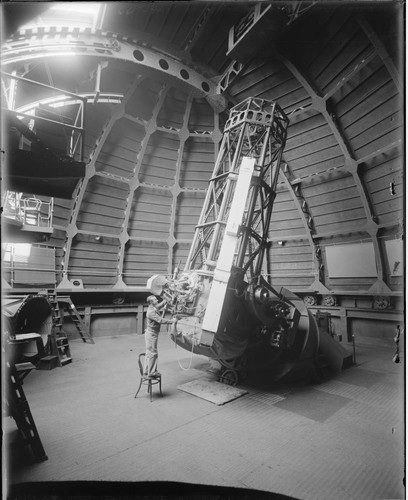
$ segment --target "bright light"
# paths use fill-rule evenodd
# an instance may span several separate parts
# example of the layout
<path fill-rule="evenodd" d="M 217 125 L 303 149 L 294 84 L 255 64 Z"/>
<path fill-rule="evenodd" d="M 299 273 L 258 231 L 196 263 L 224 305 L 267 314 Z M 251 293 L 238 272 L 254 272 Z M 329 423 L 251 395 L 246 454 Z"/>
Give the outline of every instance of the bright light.
<path fill-rule="evenodd" d="M 78 12 L 96 14 L 100 8 L 100 4 L 96 2 L 86 3 L 88 2 L 58 2 L 53 5 L 50 10 L 58 11 L 73 12 Z"/>
<path fill-rule="evenodd" d="M 50 7 L 39 16 L 31 20 L 25 25 L 20 28 L 22 29 L 26 29 L 38 27 L 57 26 L 67 26 L 86 27 L 97 28 L 96 24 L 98 21 L 99 14 L 102 8 L 103 4 L 98 2 L 70 2 L 50 2 Z M 100 21 L 101 23 L 102 18 L 101 16 Z"/>
<path fill-rule="evenodd" d="M 31 252 L 32 245 L 28 243 L 8 243 L 5 247 L 4 261 L 9 262 L 13 261 L 14 262 L 27 263 Z"/>
<path fill-rule="evenodd" d="M 19 244 L 14 244 L 14 260 L 16 260 L 19 258 L 23 260 L 23 261 L 27 261 L 29 256 L 30 256 L 31 250 L 32 245 L 28 243 L 17 243 Z"/>

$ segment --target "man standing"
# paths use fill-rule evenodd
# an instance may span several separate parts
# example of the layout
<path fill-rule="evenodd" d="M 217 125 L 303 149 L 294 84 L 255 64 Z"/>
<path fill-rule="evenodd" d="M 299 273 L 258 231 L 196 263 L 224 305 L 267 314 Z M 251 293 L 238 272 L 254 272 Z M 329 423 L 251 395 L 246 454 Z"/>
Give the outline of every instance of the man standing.
<path fill-rule="evenodd" d="M 167 303 L 166 299 L 159 303 L 157 298 L 153 295 L 152 295 L 147 298 L 148 307 L 146 316 L 147 322 L 147 327 L 145 333 L 146 357 L 145 355 L 144 374 L 146 376 L 155 376 L 160 374 L 157 372 L 158 352 L 157 347 L 161 324 L 172 324 L 176 323 L 176 319 L 167 320 L 160 315 L 159 311 L 164 308 Z"/>

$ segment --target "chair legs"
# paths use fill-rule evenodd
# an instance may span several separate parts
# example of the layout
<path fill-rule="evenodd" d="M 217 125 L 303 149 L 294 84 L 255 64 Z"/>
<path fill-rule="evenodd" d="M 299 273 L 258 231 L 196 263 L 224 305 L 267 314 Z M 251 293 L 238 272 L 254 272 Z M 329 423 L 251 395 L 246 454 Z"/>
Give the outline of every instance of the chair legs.
<path fill-rule="evenodd" d="M 153 391 L 152 389 L 153 383 L 151 379 L 147 380 L 142 377 L 138 388 L 134 398 L 136 398 L 139 393 L 143 383 L 147 381 L 148 385 L 147 389 L 150 396 L 150 400 L 152 403 L 153 397 L 152 398 Z M 163 396 L 162 392 L 161 381 L 161 377 L 159 380 L 159 386 L 160 396 Z"/>
<path fill-rule="evenodd" d="M 138 389 L 134 397 L 136 398 L 141 388 L 143 381 L 143 379 L 141 379 Z"/>

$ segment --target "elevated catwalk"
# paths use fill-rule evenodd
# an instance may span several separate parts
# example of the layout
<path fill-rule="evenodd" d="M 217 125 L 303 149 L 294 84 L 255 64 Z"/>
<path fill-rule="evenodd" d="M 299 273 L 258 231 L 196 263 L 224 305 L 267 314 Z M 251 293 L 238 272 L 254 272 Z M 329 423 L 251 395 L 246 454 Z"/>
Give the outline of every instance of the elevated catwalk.
<path fill-rule="evenodd" d="M 244 387 L 249 393 L 221 406 L 179 390 L 177 386 L 194 380 L 211 377 L 206 360 L 201 357 L 193 357 L 190 370 L 182 370 L 190 365 L 190 354 L 174 345 L 163 332 L 159 342 L 159 368 L 163 376 L 163 398 L 154 392 L 152 404 L 146 390 L 133 399 L 139 380 L 137 355 L 144 350 L 144 337 L 134 334 L 97 338 L 94 345 L 77 340 L 70 340 L 73 363 L 51 371 L 34 371 L 24 381 L 24 389 L 48 458 L 44 463 L 32 464 L 14 444 L 8 456 L 9 491 L 11 495 L 27 488 L 33 495 L 44 482 L 66 482 L 65 492 L 78 481 L 91 481 L 100 486 L 103 481 L 128 482 L 165 481 L 245 488 L 277 493 L 303 500 L 404 499 L 404 357 L 398 365 L 392 361 L 394 347 L 370 347 L 357 344 L 357 366 L 348 369 L 332 380 L 313 386 Z M 4 422 L 6 442 L 14 441 L 16 433 L 14 422 L 7 417 Z M 56 492 L 47 484 L 44 498 Z M 119 483 L 115 489 L 117 499 L 122 491 Z"/>

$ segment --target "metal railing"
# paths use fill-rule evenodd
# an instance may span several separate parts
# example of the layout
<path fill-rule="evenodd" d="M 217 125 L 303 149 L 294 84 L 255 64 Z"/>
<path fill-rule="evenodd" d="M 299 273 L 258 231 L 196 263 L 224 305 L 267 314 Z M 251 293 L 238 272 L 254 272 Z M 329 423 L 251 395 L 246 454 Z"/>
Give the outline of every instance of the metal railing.
<path fill-rule="evenodd" d="M 7 104 L 8 111 L 19 119 L 32 120 L 36 120 L 60 126 L 70 132 L 70 137 L 66 152 L 71 158 L 79 157 L 79 161 L 83 161 L 85 144 L 84 139 L 85 132 L 84 125 L 84 120 L 85 106 L 87 99 L 74 93 L 56 88 L 56 87 L 22 77 L 15 74 L 10 74 L 1 70 L 3 95 Z M 33 114 L 27 114 L 15 108 L 15 94 L 18 82 L 25 84 L 40 88 L 45 88 L 52 91 L 75 98 L 78 106 L 77 112 L 71 123 L 67 123 L 61 119 L 55 120 L 42 116 L 35 115 L 35 109 Z M 6 86 L 9 79 L 9 87 Z"/>
<path fill-rule="evenodd" d="M 26 225 L 45 228 L 52 228 L 54 197 L 47 201 L 42 200 L 33 195 L 26 196 L 22 194 L 12 191 L 6 191 L 3 200 L 3 216 L 19 222 L 23 225 Z"/>

